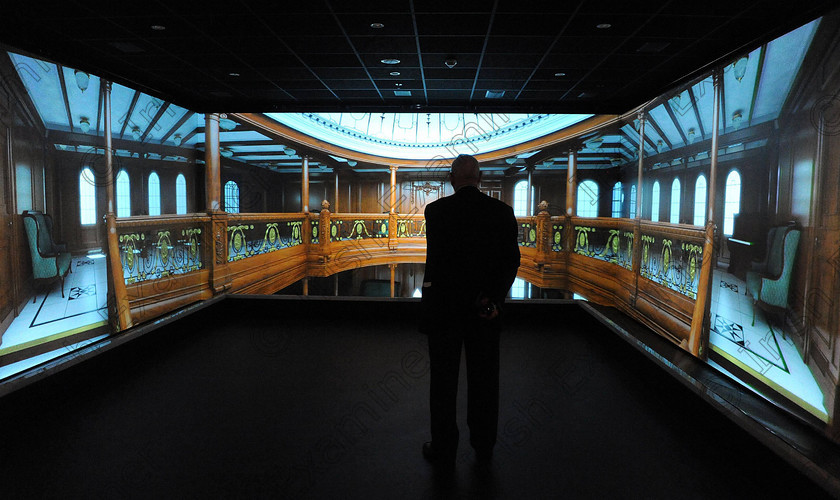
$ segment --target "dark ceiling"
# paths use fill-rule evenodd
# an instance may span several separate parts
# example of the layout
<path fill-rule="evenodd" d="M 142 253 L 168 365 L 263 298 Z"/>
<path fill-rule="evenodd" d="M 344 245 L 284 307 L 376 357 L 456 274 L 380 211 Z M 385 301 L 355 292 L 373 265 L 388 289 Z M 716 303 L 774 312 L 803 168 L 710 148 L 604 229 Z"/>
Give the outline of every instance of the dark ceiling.
<path fill-rule="evenodd" d="M 199 112 L 340 111 L 446 111 L 623 113 L 729 59 L 826 13 L 837 5 L 836 1 L 673 1 L 669 2 L 594 0 L 539 2 L 504 0 L 479 2 L 388 0 L 285 2 L 229 0 L 223 3 L 203 1 L 88 1 L 36 2 L 30 0 L 5 13 L 0 40 L 14 48 L 107 78 Z M 400 59 L 397 65 L 382 64 L 384 58 Z M 444 65 L 447 58 L 458 61 L 452 69 Z M 488 92 L 502 92 L 502 97 L 488 97 Z"/>

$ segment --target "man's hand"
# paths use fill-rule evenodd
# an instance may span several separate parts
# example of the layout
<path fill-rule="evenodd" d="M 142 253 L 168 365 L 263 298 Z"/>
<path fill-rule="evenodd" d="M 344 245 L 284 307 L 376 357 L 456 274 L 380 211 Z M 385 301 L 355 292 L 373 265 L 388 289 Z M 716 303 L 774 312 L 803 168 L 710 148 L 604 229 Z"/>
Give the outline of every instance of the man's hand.
<path fill-rule="evenodd" d="M 496 319 L 499 315 L 499 310 L 495 303 L 486 297 L 482 297 L 478 302 L 479 316 L 481 319 L 488 320 Z"/>

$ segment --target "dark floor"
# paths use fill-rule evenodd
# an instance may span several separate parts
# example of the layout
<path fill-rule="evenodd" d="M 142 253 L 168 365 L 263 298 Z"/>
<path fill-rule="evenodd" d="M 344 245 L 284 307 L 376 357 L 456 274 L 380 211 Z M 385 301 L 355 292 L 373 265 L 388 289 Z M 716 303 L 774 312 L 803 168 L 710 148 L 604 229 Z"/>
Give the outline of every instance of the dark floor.
<path fill-rule="evenodd" d="M 444 482 L 420 455 L 421 442 L 428 440 L 428 360 L 425 339 L 413 326 L 417 303 L 227 300 L 3 398 L 0 409 L 0 494 L 4 497 L 149 497 L 401 498 L 754 498 L 762 495 L 822 498 L 826 493 L 573 304 L 511 310 L 508 327 L 502 337 L 501 414 L 495 461 L 490 471 L 476 471 L 464 423 L 455 478 Z M 463 390 L 459 419 L 465 422 Z"/>

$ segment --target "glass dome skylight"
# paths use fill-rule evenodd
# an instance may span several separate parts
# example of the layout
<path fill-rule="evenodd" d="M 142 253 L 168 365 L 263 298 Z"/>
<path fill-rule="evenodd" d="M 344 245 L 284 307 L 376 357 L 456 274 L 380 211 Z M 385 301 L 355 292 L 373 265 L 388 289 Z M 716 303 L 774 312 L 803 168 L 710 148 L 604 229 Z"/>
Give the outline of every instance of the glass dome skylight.
<path fill-rule="evenodd" d="M 520 144 L 566 128 L 593 115 L 586 114 L 421 113 L 266 113 L 270 118 L 312 137 L 347 149 L 389 158 L 412 159 L 451 158 L 463 153 L 480 154 Z"/>

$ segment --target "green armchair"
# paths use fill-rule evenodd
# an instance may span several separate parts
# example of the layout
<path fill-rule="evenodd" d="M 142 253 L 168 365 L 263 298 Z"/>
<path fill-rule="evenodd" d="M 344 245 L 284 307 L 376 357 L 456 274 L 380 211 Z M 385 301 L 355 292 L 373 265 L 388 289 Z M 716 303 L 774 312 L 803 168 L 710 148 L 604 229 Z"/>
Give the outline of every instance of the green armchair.
<path fill-rule="evenodd" d="M 71 256 L 69 252 L 63 251 L 64 246 L 55 243 L 50 230 L 52 226 L 47 223 L 47 216 L 41 212 L 25 211 L 22 215 L 29 245 L 33 271 L 33 278 L 38 282 L 59 280 L 61 284 L 61 293 L 64 298 L 64 278 L 70 270 Z M 37 295 L 33 299 L 33 304 L 37 299 Z"/>
<path fill-rule="evenodd" d="M 772 254 L 768 254 L 767 263 L 767 273 L 762 273 L 755 271 L 749 271 L 746 275 L 746 283 L 747 293 L 754 301 L 752 326 L 755 324 L 755 308 L 759 307 L 767 311 L 780 311 L 784 313 L 788 307 L 788 301 L 790 284 L 801 232 L 795 229 L 779 228 L 773 238 L 783 238 L 783 245 L 773 245 Z"/>

